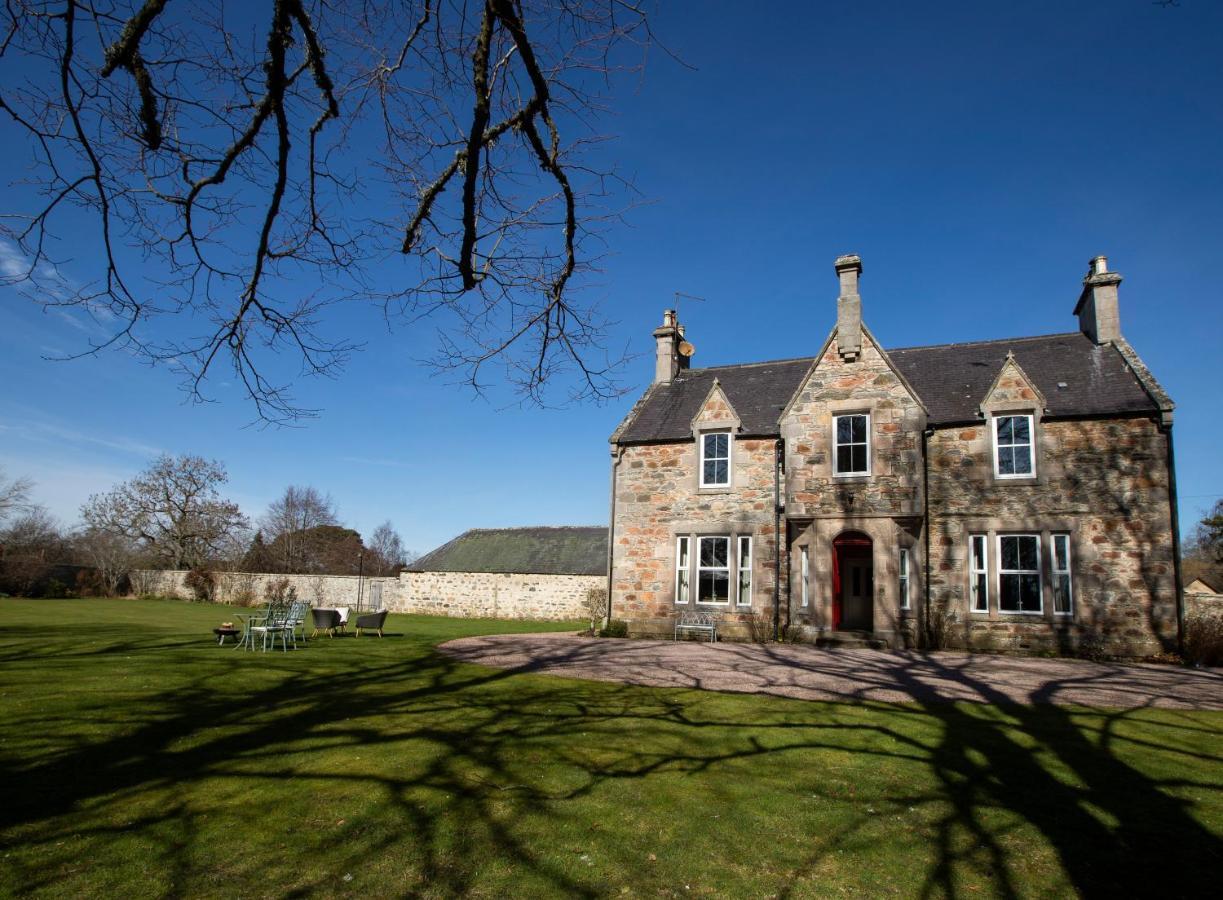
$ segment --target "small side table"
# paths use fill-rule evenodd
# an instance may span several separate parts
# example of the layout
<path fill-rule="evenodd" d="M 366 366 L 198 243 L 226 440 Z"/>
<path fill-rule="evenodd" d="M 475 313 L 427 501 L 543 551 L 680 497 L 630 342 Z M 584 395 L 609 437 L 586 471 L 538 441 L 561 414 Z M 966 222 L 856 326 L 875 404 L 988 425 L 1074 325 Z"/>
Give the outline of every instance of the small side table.
<path fill-rule="evenodd" d="M 218 645 L 224 645 L 226 638 L 233 638 L 236 640 L 241 634 L 241 630 L 234 628 L 215 628 L 211 630 L 217 637 L 217 641 Z"/>

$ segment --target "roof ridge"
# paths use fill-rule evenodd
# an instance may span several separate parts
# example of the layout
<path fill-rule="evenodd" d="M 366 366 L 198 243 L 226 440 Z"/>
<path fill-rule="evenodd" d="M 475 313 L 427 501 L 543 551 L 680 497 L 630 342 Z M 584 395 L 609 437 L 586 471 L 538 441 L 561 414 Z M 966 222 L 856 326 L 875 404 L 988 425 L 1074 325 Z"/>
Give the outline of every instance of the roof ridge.
<path fill-rule="evenodd" d="M 1053 338 L 1082 336 L 1082 332 L 1075 331 L 1050 334 L 988 339 L 927 345 L 916 345 L 905 347 L 884 348 L 889 353 L 912 350 L 939 349 L 974 346 L 986 344 L 1013 343 L 1028 341 L 1043 340 Z"/>
<path fill-rule="evenodd" d="M 1042 340 L 1053 338 L 1082 336 L 1082 332 L 1074 331 L 1048 334 L 998 338 L 925 345 L 916 345 L 904 347 L 891 347 L 881 346 L 886 353 L 914 350 L 937 349 L 978 346 L 986 344 L 1009 343 Z M 680 380 L 686 375 L 735 368 L 745 368 L 815 361 L 816 356 L 806 356 L 740 363 L 733 363 L 689 369 L 679 375 L 676 380 Z"/>
<path fill-rule="evenodd" d="M 462 533 L 503 531 L 548 529 L 559 530 L 598 529 L 606 529 L 607 525 L 570 525 L 528 525 L 475 528 L 468 529 Z"/>

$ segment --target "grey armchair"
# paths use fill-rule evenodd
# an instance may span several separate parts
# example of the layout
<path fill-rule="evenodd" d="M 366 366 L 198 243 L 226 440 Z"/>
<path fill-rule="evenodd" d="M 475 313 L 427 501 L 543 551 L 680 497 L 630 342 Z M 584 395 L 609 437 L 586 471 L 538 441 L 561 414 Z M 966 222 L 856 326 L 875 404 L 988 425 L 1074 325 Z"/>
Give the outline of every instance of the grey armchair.
<path fill-rule="evenodd" d="M 380 639 L 383 636 L 382 631 L 388 612 L 387 610 L 382 610 L 377 612 L 360 615 L 356 621 L 356 633 L 358 637 L 361 635 L 362 629 L 375 631 Z"/>

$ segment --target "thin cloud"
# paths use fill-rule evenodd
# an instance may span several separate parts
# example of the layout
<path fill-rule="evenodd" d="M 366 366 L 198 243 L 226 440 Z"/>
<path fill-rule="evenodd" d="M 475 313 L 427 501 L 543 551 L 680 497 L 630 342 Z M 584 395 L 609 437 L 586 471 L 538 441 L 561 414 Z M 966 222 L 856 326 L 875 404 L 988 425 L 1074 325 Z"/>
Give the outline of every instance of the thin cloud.
<path fill-rule="evenodd" d="M 49 423 L 9 424 L 0 423 L 0 433 L 21 439 L 43 443 L 66 444 L 78 446 L 96 446 L 123 453 L 145 457 L 153 457 L 161 455 L 164 451 L 160 448 L 137 441 L 121 437 L 98 436 Z"/>

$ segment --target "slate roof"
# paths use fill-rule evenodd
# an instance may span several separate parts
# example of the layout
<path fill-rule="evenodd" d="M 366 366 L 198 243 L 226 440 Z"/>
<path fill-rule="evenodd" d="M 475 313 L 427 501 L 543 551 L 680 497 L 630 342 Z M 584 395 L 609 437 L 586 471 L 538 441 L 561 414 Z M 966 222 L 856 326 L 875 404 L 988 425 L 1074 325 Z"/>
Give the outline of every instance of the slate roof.
<path fill-rule="evenodd" d="M 606 526 L 547 526 L 492 529 L 472 529 L 419 558 L 407 567 L 407 571 L 601 575 L 607 573 L 607 547 L 608 531 Z"/>
<path fill-rule="evenodd" d="M 1110 344 L 1099 346 L 1079 332 L 1064 334 L 886 350 L 889 357 L 928 409 L 931 426 L 979 421 L 979 406 L 996 378 L 1009 352 L 1046 398 L 1048 418 L 1155 413 L 1158 408 L 1118 348 Z M 778 418 L 812 365 L 814 357 L 773 362 L 695 369 L 682 372 L 671 384 L 653 386 L 618 439 L 624 443 L 691 439 L 692 423 L 716 376 L 740 419 L 743 435 L 768 436 L 779 434 Z"/>

